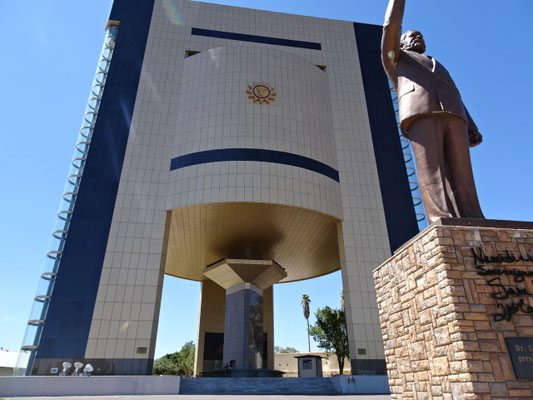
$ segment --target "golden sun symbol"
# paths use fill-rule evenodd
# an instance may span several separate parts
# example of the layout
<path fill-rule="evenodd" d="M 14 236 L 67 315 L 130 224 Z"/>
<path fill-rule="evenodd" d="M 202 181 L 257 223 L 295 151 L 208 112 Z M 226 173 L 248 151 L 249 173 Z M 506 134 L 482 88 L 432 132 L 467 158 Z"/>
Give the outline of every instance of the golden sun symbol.
<path fill-rule="evenodd" d="M 252 100 L 254 104 L 255 103 L 263 104 L 264 103 L 269 104 L 274 101 L 276 96 L 275 89 L 266 84 L 260 83 L 261 84 L 248 85 L 248 90 L 245 92 L 248 94 L 248 98 Z"/>

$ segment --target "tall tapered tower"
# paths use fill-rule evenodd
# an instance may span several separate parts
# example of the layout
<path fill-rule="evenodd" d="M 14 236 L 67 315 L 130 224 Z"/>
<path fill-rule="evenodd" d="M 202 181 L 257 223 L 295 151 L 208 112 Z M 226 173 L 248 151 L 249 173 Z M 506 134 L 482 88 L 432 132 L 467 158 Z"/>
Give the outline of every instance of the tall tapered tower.
<path fill-rule="evenodd" d="M 384 355 L 371 271 L 418 230 L 387 80 L 381 66 L 379 51 L 381 30 L 378 26 L 245 9 L 183 0 L 114 0 L 102 51 L 54 236 L 58 244 L 48 253 L 48 263 L 29 323 L 18 371 L 30 374 L 49 374 L 64 361 L 91 362 L 97 374 L 149 374 L 152 369 L 164 273 L 202 282 L 195 372 L 199 374 L 222 368 L 228 362 L 238 369 L 273 369 L 273 284 L 313 278 L 341 269 L 353 374 L 385 373 Z"/>

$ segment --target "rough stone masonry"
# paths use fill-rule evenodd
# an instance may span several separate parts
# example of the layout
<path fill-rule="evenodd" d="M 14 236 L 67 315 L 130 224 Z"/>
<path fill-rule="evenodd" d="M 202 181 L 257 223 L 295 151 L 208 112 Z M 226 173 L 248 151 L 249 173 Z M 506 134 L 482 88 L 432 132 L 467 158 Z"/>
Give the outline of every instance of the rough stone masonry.
<path fill-rule="evenodd" d="M 431 225 L 402 247 L 387 261 L 374 271 L 380 317 L 390 386 L 393 399 L 533 399 L 533 380 L 516 378 L 533 372 L 533 223 L 522 223 L 527 229 L 515 228 L 521 223 L 510 223 L 505 227 L 486 227 Z"/>

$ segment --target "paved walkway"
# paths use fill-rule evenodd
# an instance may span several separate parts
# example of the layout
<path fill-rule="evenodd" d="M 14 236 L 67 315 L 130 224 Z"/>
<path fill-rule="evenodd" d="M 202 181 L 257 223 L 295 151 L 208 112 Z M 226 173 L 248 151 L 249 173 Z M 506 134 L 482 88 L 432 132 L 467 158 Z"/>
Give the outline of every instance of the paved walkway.
<path fill-rule="evenodd" d="M 268 395 L 259 396 L 253 395 L 163 395 L 143 395 L 133 396 L 125 395 L 123 396 L 76 396 L 54 397 L 9 397 L 3 399 L 10 400 L 88 400 L 213 400 L 281 400 L 330 400 L 391 400 L 391 395 L 349 395 L 327 396 L 290 396 Z"/>

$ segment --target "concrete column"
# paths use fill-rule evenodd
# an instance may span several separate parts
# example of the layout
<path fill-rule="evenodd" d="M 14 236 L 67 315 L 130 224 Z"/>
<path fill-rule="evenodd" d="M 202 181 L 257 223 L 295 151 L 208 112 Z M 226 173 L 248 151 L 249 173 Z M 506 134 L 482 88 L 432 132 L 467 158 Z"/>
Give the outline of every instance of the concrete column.
<path fill-rule="evenodd" d="M 278 264 L 272 260 L 234 259 L 223 259 L 216 263 L 208 266 L 203 272 L 204 276 L 226 290 L 225 299 L 223 349 L 223 362 L 231 365 L 236 369 L 261 369 L 265 367 L 273 366 L 273 334 L 272 303 L 272 285 L 286 277 L 288 273 Z M 266 290 L 268 308 L 267 329 L 268 333 L 266 351 L 264 345 L 264 328 L 263 290 Z M 199 336 L 196 373 L 204 369 L 198 366 L 202 361 L 198 355 L 206 353 L 206 338 L 202 344 Z M 222 337 L 211 336 L 211 344 L 217 344 Z M 264 354 L 270 353 L 271 357 L 267 357 L 267 364 L 263 365 Z M 223 366 L 212 366 L 212 369 L 218 369 Z M 202 334 L 201 326 L 198 334 Z M 202 311 L 204 303 L 202 299 Z"/>
<path fill-rule="evenodd" d="M 249 282 L 234 286 L 226 290 L 224 338 L 224 364 L 234 362 L 234 368 L 239 369 L 259 369 L 263 367 L 262 357 L 263 349 L 263 291 Z"/>
<path fill-rule="evenodd" d="M 196 351 L 194 376 L 198 376 L 204 372 L 204 354 L 206 333 L 224 334 L 225 297 L 225 290 L 214 282 L 207 280 L 202 282 L 201 296 L 200 303 L 199 322 Z M 222 365 L 222 360 L 219 361 Z"/>
<path fill-rule="evenodd" d="M 211 334 L 224 334 L 225 306 L 225 290 L 221 287 L 210 280 L 202 281 L 199 318 L 199 324 L 195 360 L 195 368 L 194 375 L 197 376 L 203 373 L 206 368 L 204 360 L 205 339 L 206 333 Z M 269 287 L 263 291 L 262 301 L 263 307 L 263 333 L 267 335 L 266 356 L 267 360 L 266 367 L 269 369 L 274 369 L 274 333 L 273 310 L 273 287 Z M 222 359 L 220 361 L 222 366 Z"/>

